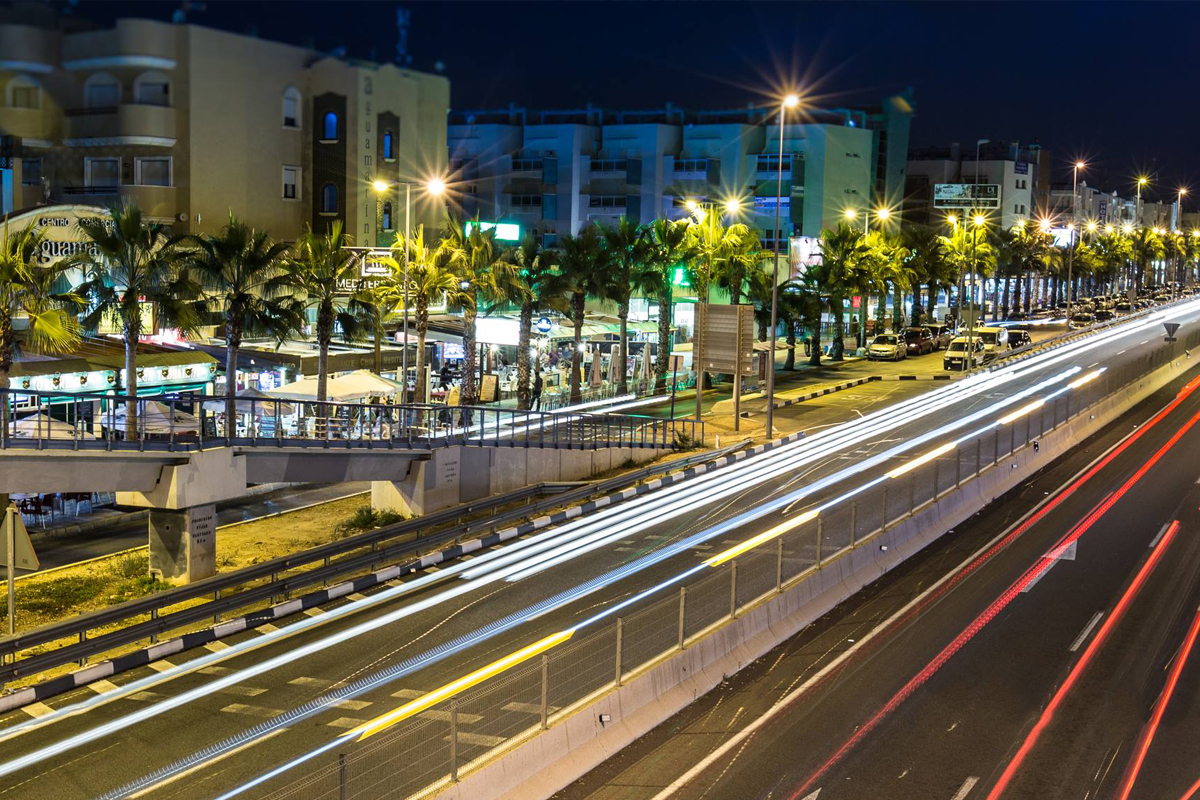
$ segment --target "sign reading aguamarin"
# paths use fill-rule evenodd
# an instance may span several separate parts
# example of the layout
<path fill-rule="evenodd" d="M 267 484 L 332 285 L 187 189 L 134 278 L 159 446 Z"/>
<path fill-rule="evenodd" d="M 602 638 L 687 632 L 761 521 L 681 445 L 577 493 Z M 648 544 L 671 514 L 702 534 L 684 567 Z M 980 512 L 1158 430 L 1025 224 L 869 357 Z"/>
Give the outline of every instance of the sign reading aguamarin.
<path fill-rule="evenodd" d="M 94 248 L 78 224 L 83 220 L 108 223 L 105 209 L 95 206 L 74 204 L 41 207 L 12 216 L 0 223 L 0 228 L 10 233 L 15 233 L 31 226 L 44 237 L 40 248 L 39 261 L 42 265 L 50 265 L 81 252 L 91 252 L 96 255 Z"/>

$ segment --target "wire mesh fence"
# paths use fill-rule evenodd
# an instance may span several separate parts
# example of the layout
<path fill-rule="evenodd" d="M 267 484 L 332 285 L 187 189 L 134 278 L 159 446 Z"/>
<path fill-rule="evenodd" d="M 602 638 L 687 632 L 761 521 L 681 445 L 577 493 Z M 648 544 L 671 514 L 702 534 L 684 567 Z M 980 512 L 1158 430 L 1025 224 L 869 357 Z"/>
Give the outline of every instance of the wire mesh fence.
<path fill-rule="evenodd" d="M 1095 404 L 1142 375 L 1140 368 L 1081 385 L 905 471 L 899 473 L 725 563 L 685 585 L 664 589 L 661 597 L 563 645 L 452 700 L 441 703 L 363 745 L 352 744 L 295 782 L 268 795 L 273 800 L 376 800 L 428 796 L 455 779 L 471 763 L 491 757 L 500 748 L 551 723 L 587 697 L 618 685 L 665 656 L 691 644 L 700 633 L 733 617 L 806 576 L 807 571 L 865 543 L 944 494 L 996 468 L 1072 417 L 1092 412 Z M 1184 357 L 1184 347 L 1200 344 L 1199 332 L 1180 345 L 1173 357 Z M 803 514 L 806 508 L 793 508 L 783 519 Z"/>

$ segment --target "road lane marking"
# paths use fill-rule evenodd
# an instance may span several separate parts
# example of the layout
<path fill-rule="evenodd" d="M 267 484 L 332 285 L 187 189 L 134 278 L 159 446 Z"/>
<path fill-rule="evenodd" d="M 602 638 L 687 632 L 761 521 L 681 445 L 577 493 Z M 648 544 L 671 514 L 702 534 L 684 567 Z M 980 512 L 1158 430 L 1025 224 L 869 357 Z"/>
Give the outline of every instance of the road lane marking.
<path fill-rule="evenodd" d="M 1165 523 L 1153 539 L 1149 545 L 1151 549 L 1155 547 L 1166 532 L 1170 526 L 1170 523 Z"/>
<path fill-rule="evenodd" d="M 221 688 L 221 693 L 246 697 L 255 697 L 266 692 L 267 688 L 248 687 L 237 685 Z"/>
<path fill-rule="evenodd" d="M 351 729 L 365 723 L 365 719 L 346 717 L 341 717 L 328 723 L 326 727 L 332 727 L 342 729 Z"/>
<path fill-rule="evenodd" d="M 1103 612 L 1096 612 L 1081 632 L 1069 647 L 1069 652 L 1076 652 L 1078 649 L 1088 637 L 1094 628 L 1103 617 Z"/>
<path fill-rule="evenodd" d="M 1072 561 L 1076 560 L 1077 550 L 1077 542 L 1073 541 L 1061 548 L 1047 559 L 1045 564 L 1033 579 L 1028 582 L 1020 591 L 1022 593 L 1027 593 L 1060 561 Z"/>
<path fill-rule="evenodd" d="M 151 669 L 157 672 L 164 672 L 175 668 L 175 665 L 165 659 L 149 663 L 147 666 Z"/>
<path fill-rule="evenodd" d="M 366 708 L 373 704 L 373 701 L 366 701 L 346 699 L 331 704 L 333 707 L 356 711 Z"/>
<path fill-rule="evenodd" d="M 224 642 L 217 640 L 203 645 L 203 647 L 211 652 L 217 653 L 229 648 L 231 646 Z"/>
<path fill-rule="evenodd" d="M 321 616 L 327 613 L 325 610 L 319 607 L 313 607 L 303 611 L 303 613 L 311 617 L 316 617 Z"/>
<path fill-rule="evenodd" d="M 226 706 L 220 709 L 222 712 L 269 718 L 282 714 L 284 710 L 235 703 Z"/>
<path fill-rule="evenodd" d="M 463 732 L 457 732 L 458 741 L 468 744 L 477 745 L 488 747 L 494 747 L 506 741 L 504 737 L 486 735 Z M 449 741 L 451 737 L 447 736 L 442 740 Z"/>
<path fill-rule="evenodd" d="M 950 800 L 964 800 L 979 779 L 978 777 L 968 777 L 955 795 Z"/>
<path fill-rule="evenodd" d="M 315 688 L 323 688 L 332 685 L 333 681 L 301 676 L 286 682 L 291 685 L 306 686 L 311 686 Z"/>
<path fill-rule="evenodd" d="M 99 694 L 103 694 L 109 691 L 115 691 L 119 688 L 110 681 L 104 679 L 100 679 L 87 684 L 87 688 Z"/>
<path fill-rule="evenodd" d="M 217 675 L 222 675 L 231 673 L 234 669 L 216 665 L 212 665 L 201 668 L 197 671 L 202 674 Z"/>
<path fill-rule="evenodd" d="M 358 592 L 354 592 L 347 595 L 348 599 L 355 601 L 366 599 L 366 596 Z"/>
<path fill-rule="evenodd" d="M 253 628 L 254 631 L 263 635 L 279 630 L 279 627 L 269 623 L 263 623 Z"/>
<path fill-rule="evenodd" d="M 400 699 L 414 699 L 423 696 L 426 692 L 410 689 L 400 689 L 389 696 Z"/>
<path fill-rule="evenodd" d="M 36 719 L 47 715 L 53 713 L 54 709 L 42 702 L 38 701 L 21 707 L 21 710 L 31 717 Z"/>
<path fill-rule="evenodd" d="M 418 718 L 428 719 L 445 722 L 450 722 L 452 716 L 449 712 L 441 710 L 428 710 L 417 715 Z M 456 714 L 458 723 L 473 724 L 478 722 L 483 719 L 483 715 L 471 714 L 467 714 L 459 712 Z"/>
<path fill-rule="evenodd" d="M 147 690 L 143 690 L 129 695 L 124 699 L 149 702 L 156 701 L 163 696 L 159 693 Z"/>
<path fill-rule="evenodd" d="M 541 706 L 533 703 L 518 702 L 514 701 L 502 706 L 502 710 L 513 712 L 517 712 L 540 715 L 541 713 Z M 548 706 L 547 713 L 552 714 L 559 710 L 559 707 L 553 706 Z"/>

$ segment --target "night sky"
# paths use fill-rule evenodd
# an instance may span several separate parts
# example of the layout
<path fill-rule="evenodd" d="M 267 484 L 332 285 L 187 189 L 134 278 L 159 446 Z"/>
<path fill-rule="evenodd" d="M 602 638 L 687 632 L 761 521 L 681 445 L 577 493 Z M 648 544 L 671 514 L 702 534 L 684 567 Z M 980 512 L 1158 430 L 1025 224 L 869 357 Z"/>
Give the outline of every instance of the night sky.
<path fill-rule="evenodd" d="M 1069 178 L 1069 164 L 1079 157 L 1093 165 L 1086 176 L 1092 186 L 1131 192 L 1132 176 L 1146 171 L 1166 195 L 1183 183 L 1200 199 L 1195 49 L 1200 39 L 1200 5 L 1190 3 L 1112 2 L 1029 3 L 605 2 L 443 2 L 404 3 L 411 12 L 409 47 L 414 68 L 433 71 L 439 64 L 452 82 L 452 104 L 455 109 L 505 106 L 510 102 L 533 107 L 660 107 L 668 102 L 688 108 L 740 107 L 765 103 L 783 86 L 797 86 L 816 104 L 827 106 L 875 100 L 911 85 L 916 93 L 913 146 L 1008 139 L 1040 143 L 1055 154 L 1056 179 Z M 350 55 L 390 61 L 396 49 L 395 7 L 391 2 L 209 2 L 188 12 L 188 21 L 327 49 L 344 46 Z M 75 13 L 104 20 L 126 15 L 168 19 L 180 3 L 80 1 Z"/>

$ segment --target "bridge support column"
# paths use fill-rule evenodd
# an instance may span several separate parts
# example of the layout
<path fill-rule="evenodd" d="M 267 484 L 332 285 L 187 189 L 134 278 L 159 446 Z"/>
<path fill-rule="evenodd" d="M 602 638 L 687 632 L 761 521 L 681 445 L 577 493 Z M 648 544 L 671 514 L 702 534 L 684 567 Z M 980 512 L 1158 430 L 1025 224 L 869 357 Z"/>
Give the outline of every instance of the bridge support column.
<path fill-rule="evenodd" d="M 149 514 L 149 572 L 165 582 L 185 584 L 215 575 L 215 551 L 216 511 L 215 504 L 205 504 L 181 510 L 150 509 Z"/>

